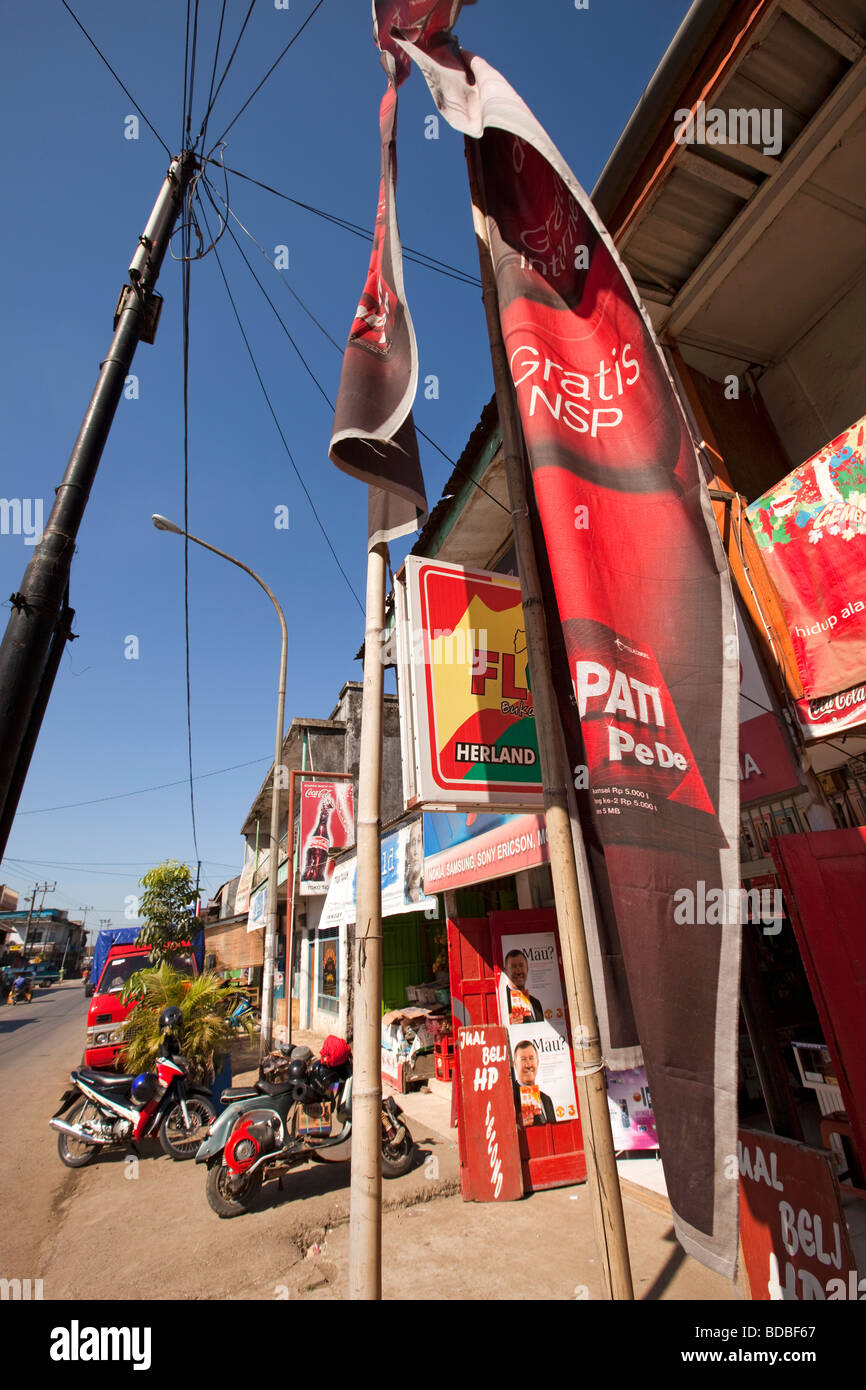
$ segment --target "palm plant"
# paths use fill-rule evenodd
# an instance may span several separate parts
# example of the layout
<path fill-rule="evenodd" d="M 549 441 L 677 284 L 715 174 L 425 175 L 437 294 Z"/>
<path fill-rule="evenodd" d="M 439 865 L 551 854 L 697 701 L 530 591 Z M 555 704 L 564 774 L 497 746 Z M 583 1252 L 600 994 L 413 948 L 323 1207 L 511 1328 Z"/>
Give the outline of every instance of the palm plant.
<path fill-rule="evenodd" d="M 241 991 L 235 987 L 230 994 L 224 989 L 222 979 L 213 972 L 205 972 L 192 979 L 164 962 L 157 967 L 139 971 L 130 978 L 123 995 L 123 1002 L 135 1001 L 135 1006 L 124 1024 L 125 1049 L 122 1057 L 124 1070 L 129 1074 L 153 1070 L 162 1039 L 158 1019 L 166 1006 L 175 1005 L 182 1011 L 183 1023 L 177 1033 L 181 1051 L 189 1062 L 191 1076 L 202 1079 L 214 1076 L 214 1054 L 227 1051 L 237 1032 L 227 1018 Z M 255 1029 L 249 1017 L 241 1022 L 251 1038 Z"/>

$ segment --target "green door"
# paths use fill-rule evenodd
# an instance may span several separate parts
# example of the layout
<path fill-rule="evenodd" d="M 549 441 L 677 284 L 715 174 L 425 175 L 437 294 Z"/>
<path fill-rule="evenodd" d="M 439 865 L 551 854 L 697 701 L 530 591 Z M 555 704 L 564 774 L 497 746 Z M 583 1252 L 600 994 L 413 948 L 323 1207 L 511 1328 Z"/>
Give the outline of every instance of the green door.
<path fill-rule="evenodd" d="M 383 1013 L 405 1006 L 407 1002 L 406 986 L 420 984 L 425 980 L 426 972 L 422 938 L 424 920 L 420 913 L 410 913 L 383 919 Z"/>

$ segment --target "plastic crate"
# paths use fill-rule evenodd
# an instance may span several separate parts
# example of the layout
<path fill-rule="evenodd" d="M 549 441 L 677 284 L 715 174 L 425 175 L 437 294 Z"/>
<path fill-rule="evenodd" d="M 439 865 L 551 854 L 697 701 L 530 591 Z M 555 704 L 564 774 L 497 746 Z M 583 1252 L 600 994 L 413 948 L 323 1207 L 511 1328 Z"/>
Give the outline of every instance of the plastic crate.
<path fill-rule="evenodd" d="M 435 1045 L 435 1074 L 437 1079 L 444 1081 L 451 1081 L 453 1076 L 454 1054 L 454 1040 L 451 1034 L 438 1038 Z"/>

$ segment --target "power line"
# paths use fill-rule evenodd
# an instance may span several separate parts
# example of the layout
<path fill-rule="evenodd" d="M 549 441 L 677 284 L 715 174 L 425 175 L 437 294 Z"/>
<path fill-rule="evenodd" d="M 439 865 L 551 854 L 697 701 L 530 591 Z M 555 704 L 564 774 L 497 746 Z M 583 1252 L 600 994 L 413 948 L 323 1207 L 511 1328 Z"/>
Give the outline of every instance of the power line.
<path fill-rule="evenodd" d="M 199 0 L 195 0 L 195 7 L 193 23 L 192 48 L 190 66 L 189 97 L 185 121 L 186 147 L 191 144 L 191 122 L 193 105 L 198 35 L 198 22 Z"/>
<path fill-rule="evenodd" d="M 243 113 L 261 88 L 317 12 L 325 1 L 317 0 L 316 5 L 287 44 L 243 105 L 215 143 L 215 145 L 219 145 L 239 118 Z"/>
<path fill-rule="evenodd" d="M 218 250 L 214 246 L 214 255 L 241 334 L 262 392 L 286 453 L 334 560 L 361 612 L 364 613 L 364 607 L 345 571 L 318 512 L 289 447 L 272 404 L 243 326 L 222 265 Z M 211 234 L 204 207 L 202 203 L 202 214 L 209 237 Z"/>
<path fill-rule="evenodd" d="M 227 214 L 233 218 L 245 234 L 258 248 L 266 260 L 278 273 L 283 283 L 307 315 L 342 356 L 344 351 L 292 288 L 282 271 L 276 267 L 264 248 L 244 225 L 215 188 L 211 188 L 210 182 L 204 177 L 203 182 L 213 207 L 212 193 L 216 194 L 226 209 Z M 227 220 L 226 227 L 237 248 L 309 375 L 332 410 L 334 406 L 310 367 L 267 292 L 246 257 Z M 510 515 L 509 508 L 502 503 L 465 469 L 455 461 L 428 435 L 415 423 L 416 432 L 423 438 L 455 469 L 469 479 L 473 485 L 498 507 Z"/>
<path fill-rule="evenodd" d="M 189 217 L 184 226 L 182 242 L 184 257 L 182 269 L 183 413 L 184 511 L 184 591 L 186 694 L 190 803 L 193 839 L 196 859 L 199 859 L 196 826 L 192 748 L 189 616 L 189 493 L 189 452 L 188 447 L 189 421 L 189 319 L 191 270 L 190 261 L 192 207 L 190 198 Z"/>
<path fill-rule="evenodd" d="M 198 138 L 202 138 L 212 110 L 224 82 L 232 65 L 235 56 L 255 4 L 255 0 L 251 0 L 250 4 L 239 34 L 231 53 L 216 90 L 209 100 L 209 104 L 196 143 L 198 143 Z M 214 72 L 216 69 L 216 57 L 214 63 Z"/>
<path fill-rule="evenodd" d="M 196 145 L 201 138 L 203 148 L 206 143 L 206 132 L 214 97 L 214 86 L 221 42 L 226 5 L 226 0 L 222 0 L 221 12 L 208 95 L 208 104 L 206 113 L 196 139 Z"/>
<path fill-rule="evenodd" d="M 133 97 L 112 66 L 78 18 L 66 0 L 60 0 L 79 28 L 130 100 L 167 154 L 171 159 L 171 152 L 169 148 Z"/>
<path fill-rule="evenodd" d="M 17 816 L 21 816 L 46 813 L 92 805 L 149 793 L 154 791 L 187 785 L 188 777 L 178 780 L 131 791 L 73 803 L 67 803 L 55 806 L 24 811 L 18 811 Z M 197 781 L 255 765 L 266 761 L 272 764 L 273 756 L 269 758 L 261 757 L 213 771 L 206 774 L 199 774 L 192 780 Z"/>
<path fill-rule="evenodd" d="M 215 163 L 222 169 L 272 194 L 277 197 L 313 214 L 369 242 L 373 240 L 373 231 L 338 215 L 329 213 L 310 204 L 296 199 L 265 183 L 208 156 L 202 163 Z M 481 287 L 480 279 L 429 254 L 403 243 L 402 248 L 403 259 L 477 288 Z"/>

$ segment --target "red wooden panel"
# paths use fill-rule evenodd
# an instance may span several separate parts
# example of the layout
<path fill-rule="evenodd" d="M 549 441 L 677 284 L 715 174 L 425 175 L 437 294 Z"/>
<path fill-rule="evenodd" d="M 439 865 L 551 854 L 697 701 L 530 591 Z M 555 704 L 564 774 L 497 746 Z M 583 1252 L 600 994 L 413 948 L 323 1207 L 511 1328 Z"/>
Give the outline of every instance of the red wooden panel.
<path fill-rule="evenodd" d="M 866 828 L 781 836 L 770 843 L 781 883 L 787 910 L 795 932 L 827 1045 L 832 1055 L 861 1165 L 866 1167 L 866 1050 L 863 1046 L 863 1020 L 866 1015 Z"/>
<path fill-rule="evenodd" d="M 586 1166 L 580 1117 L 573 1121 L 566 1121 L 519 1130 L 524 1170 L 524 1181 L 527 1191 L 535 1191 L 586 1180 Z M 568 1020 L 556 915 L 554 909 L 539 909 L 491 913 L 489 917 L 494 979 L 495 969 L 502 960 L 502 936 L 529 935 L 533 932 L 554 932 L 556 936 L 558 962 L 567 1026 Z"/>
<path fill-rule="evenodd" d="M 447 936 L 450 986 L 452 1003 L 452 1025 L 455 1036 L 459 1027 L 472 1023 L 481 1024 L 498 1022 L 493 971 L 490 962 L 490 938 L 487 917 L 447 920 Z M 459 1050 L 456 1050 L 452 1090 L 452 1118 L 457 1122 L 461 1185 L 461 1194 L 466 1201 L 472 1199 L 465 1141 L 466 1127 L 462 1106 L 462 1086 Z"/>
<path fill-rule="evenodd" d="M 459 1029 L 456 1052 L 460 1058 L 461 1086 L 461 1107 L 464 1119 L 460 1139 L 466 1155 L 466 1185 L 469 1199 L 482 1202 L 515 1200 L 523 1196 L 522 1168 L 518 1142 L 507 1034 L 505 1027 L 488 1025 Z"/>
<path fill-rule="evenodd" d="M 448 921 L 447 931 L 450 981 L 454 1030 L 465 1024 L 497 1024 L 499 1020 L 496 993 L 496 964 L 502 936 L 517 932 L 556 931 L 556 914 L 548 908 L 529 912 L 496 913 L 487 918 L 461 918 Z M 586 1171 L 580 1120 L 527 1128 L 517 1127 L 525 1191 L 533 1191 L 585 1181 Z M 454 1090 L 461 1171 L 461 1190 L 465 1200 L 471 1197 L 464 1138 L 465 1126 L 461 1096 L 460 1057 L 455 1055 Z"/>
<path fill-rule="evenodd" d="M 829 1155 L 783 1137 L 741 1129 L 738 1141 L 740 1180 L 740 1224 L 743 1253 L 752 1300 L 859 1300 L 858 1278 L 839 1192 Z"/>

